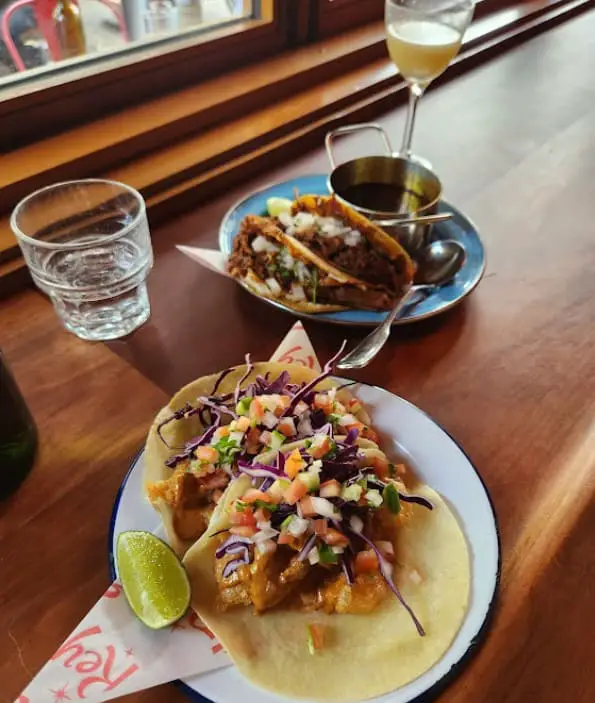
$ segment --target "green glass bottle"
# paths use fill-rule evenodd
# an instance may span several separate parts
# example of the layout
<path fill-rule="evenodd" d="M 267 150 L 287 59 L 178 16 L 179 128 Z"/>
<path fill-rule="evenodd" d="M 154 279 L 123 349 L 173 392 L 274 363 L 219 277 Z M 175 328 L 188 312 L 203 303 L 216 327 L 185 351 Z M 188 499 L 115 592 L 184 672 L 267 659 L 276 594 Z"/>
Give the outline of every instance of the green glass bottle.
<path fill-rule="evenodd" d="M 4 357 L 0 349 L 0 500 L 7 498 L 20 484 L 29 472 L 33 465 L 37 447 L 37 431 L 35 423 L 20 392 Z"/>

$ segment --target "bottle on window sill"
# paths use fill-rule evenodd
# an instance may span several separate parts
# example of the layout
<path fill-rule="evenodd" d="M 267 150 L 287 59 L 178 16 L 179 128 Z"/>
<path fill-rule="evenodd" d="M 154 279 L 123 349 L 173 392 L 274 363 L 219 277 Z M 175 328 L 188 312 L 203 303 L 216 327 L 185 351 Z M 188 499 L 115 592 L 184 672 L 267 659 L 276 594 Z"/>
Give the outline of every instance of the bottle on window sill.
<path fill-rule="evenodd" d="M 86 53 L 86 45 L 82 20 L 80 10 L 77 4 L 72 0 L 58 0 L 53 12 L 53 16 L 56 28 L 56 33 L 61 49 L 61 57 L 65 59 L 83 55 Z"/>
<path fill-rule="evenodd" d="M 29 472 L 33 465 L 37 447 L 37 428 L 6 362 L 0 349 L 0 500 L 7 498 L 21 483 Z"/>

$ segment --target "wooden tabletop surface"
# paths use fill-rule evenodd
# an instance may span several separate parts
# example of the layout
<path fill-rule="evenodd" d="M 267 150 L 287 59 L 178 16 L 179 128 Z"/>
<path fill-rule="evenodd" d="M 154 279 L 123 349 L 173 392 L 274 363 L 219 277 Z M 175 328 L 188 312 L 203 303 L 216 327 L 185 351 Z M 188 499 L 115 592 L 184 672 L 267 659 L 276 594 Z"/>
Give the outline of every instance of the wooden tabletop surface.
<path fill-rule="evenodd" d="M 396 329 L 381 356 L 357 377 L 382 385 L 425 409 L 461 443 L 478 468 L 492 496 L 500 527 L 503 563 L 499 603 L 489 635 L 476 657 L 440 699 L 452 703 L 585 703 L 595 701 L 595 351 L 595 239 L 592 214 L 595 207 L 595 93 L 592 67 L 595 63 L 594 12 L 564 24 L 427 94 L 420 105 L 415 150 L 431 159 L 443 179 L 447 197 L 477 222 L 489 254 L 485 278 L 467 303 L 436 320 Z M 176 388 L 193 378 L 241 361 L 246 350 L 265 360 L 292 323 L 292 318 L 251 298 L 231 282 L 202 269 L 173 249 L 176 242 L 215 246 L 218 222 L 230 204 L 257 186 L 297 174 L 328 170 L 322 148 L 154 231 L 156 265 L 149 282 L 153 311 L 149 324 L 127 339 L 107 345 L 86 343 L 62 331 L 48 302 L 31 290 L 0 304 L 0 341 L 39 425 L 41 450 L 32 474 L 13 498 L 0 506 L 0 700 L 12 701 L 109 584 L 106 547 L 109 516 L 117 488 L 156 411 Z M 321 358 L 331 355 L 345 335 L 353 343 L 363 332 L 310 324 L 306 326 Z M 169 685 L 132 697 L 142 703 L 184 700 L 180 692 Z M 373 150 L 373 137 L 345 140 L 345 155 Z M 380 119 L 397 141 L 405 118 L 401 110 Z"/>

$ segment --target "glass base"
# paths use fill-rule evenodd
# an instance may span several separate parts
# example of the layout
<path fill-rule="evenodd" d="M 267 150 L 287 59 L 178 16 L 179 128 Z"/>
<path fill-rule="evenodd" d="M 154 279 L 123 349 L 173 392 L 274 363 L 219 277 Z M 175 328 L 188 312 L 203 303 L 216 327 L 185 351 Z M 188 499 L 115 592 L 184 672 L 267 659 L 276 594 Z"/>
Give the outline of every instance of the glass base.
<path fill-rule="evenodd" d="M 73 300 L 72 296 L 67 300 L 52 296 L 55 308 L 65 328 L 80 338 L 91 341 L 105 341 L 114 340 L 125 336 L 133 332 L 148 320 L 150 315 L 150 307 L 146 285 L 142 283 L 131 290 L 112 298 L 99 300 Z"/>

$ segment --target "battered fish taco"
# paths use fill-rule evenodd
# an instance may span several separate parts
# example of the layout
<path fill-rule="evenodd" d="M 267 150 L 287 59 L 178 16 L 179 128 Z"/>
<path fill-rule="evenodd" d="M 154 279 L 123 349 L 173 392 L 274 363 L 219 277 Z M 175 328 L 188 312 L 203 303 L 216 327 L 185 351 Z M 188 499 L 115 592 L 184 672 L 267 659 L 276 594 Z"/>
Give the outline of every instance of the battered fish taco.
<path fill-rule="evenodd" d="M 208 532 L 188 551 L 183 561 L 192 585 L 192 608 L 221 641 L 241 673 L 255 684 L 282 696 L 314 700 L 357 701 L 390 692 L 426 672 L 447 650 L 463 621 L 469 597 L 470 569 L 466 541 L 452 513 L 437 493 L 419 484 L 412 495 L 391 472 L 389 462 L 378 447 L 358 438 L 357 428 L 340 437 L 327 428 L 288 451 L 280 450 L 277 461 L 261 467 L 273 481 L 265 491 L 252 486 L 249 477 L 242 477 L 229 486 L 212 519 Z"/>
<path fill-rule="evenodd" d="M 249 472 L 251 463 L 258 462 L 261 455 L 287 447 L 326 426 L 341 428 L 346 432 L 354 427 L 372 442 L 376 439 L 365 410 L 346 388 L 337 390 L 335 383 L 328 378 L 336 355 L 321 375 L 302 366 L 270 363 L 246 364 L 198 379 L 180 390 L 158 414 L 151 428 L 146 442 L 144 487 L 149 500 L 161 516 L 171 545 L 180 556 L 206 531 L 214 510 L 231 478 Z M 258 472 L 252 476 L 258 480 Z"/>
<path fill-rule="evenodd" d="M 371 222 L 332 197 L 304 196 L 293 202 L 290 210 L 269 218 L 250 215 L 243 219 L 228 264 L 228 271 L 260 296 L 278 300 L 298 311 L 314 313 L 340 310 L 349 307 L 364 309 L 391 309 L 413 280 L 414 264 L 397 242 Z"/>

